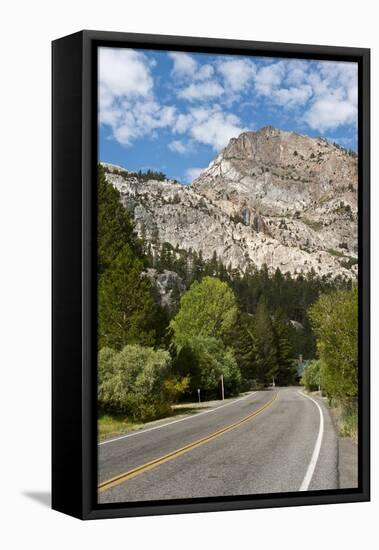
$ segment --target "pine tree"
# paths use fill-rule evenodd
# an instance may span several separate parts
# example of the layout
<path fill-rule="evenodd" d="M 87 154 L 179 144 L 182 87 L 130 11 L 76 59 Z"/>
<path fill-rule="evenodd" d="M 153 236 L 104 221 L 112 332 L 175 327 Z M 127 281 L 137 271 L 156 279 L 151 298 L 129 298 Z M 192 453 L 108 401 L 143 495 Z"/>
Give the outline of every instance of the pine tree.
<path fill-rule="evenodd" d="M 276 380 L 277 384 L 285 386 L 285 385 L 289 385 L 294 382 L 296 374 L 296 369 L 294 366 L 294 359 L 291 348 L 290 335 L 288 324 L 288 320 L 282 310 L 277 310 L 273 322 L 277 367 Z"/>
<path fill-rule="evenodd" d="M 210 276 L 216 277 L 217 276 L 218 264 L 217 253 L 215 249 L 213 252 L 212 259 L 207 263 L 206 270 L 206 274 Z"/>
<path fill-rule="evenodd" d="M 278 368 L 276 360 L 275 338 L 271 319 L 265 302 L 263 298 L 261 298 L 258 304 L 254 322 L 254 334 L 256 349 L 256 365 L 257 379 L 262 383 L 268 383 L 277 374 Z"/>
<path fill-rule="evenodd" d="M 127 243 L 117 257 L 100 277 L 98 291 L 98 335 L 99 349 L 106 346 L 116 349 L 121 349 L 128 344 L 138 344 L 150 346 L 154 344 L 155 336 L 154 324 L 158 311 L 153 298 L 149 279 L 140 275 L 144 265 L 134 254 Z"/>
<path fill-rule="evenodd" d="M 136 253 L 141 253 L 140 244 L 133 230 L 133 225 L 127 211 L 122 204 L 120 200 L 120 193 L 106 180 L 103 168 L 100 164 L 98 167 L 97 190 L 97 200 L 98 204 L 97 215 L 97 240 L 98 262 L 98 273 L 100 274 L 104 272 L 121 251 L 125 244 L 128 243 L 131 249 Z"/>
<path fill-rule="evenodd" d="M 257 379 L 256 356 L 257 352 L 254 334 L 254 319 L 247 314 L 239 311 L 234 325 L 224 340 L 226 345 L 233 349 L 234 355 L 241 373 L 242 379 L 242 386 L 249 390 L 253 386 L 253 382 Z"/>

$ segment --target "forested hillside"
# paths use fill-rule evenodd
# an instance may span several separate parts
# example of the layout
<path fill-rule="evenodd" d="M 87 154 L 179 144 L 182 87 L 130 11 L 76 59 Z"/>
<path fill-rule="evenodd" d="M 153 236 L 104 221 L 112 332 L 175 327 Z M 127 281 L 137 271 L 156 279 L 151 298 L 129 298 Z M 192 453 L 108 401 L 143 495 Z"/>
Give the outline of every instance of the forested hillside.
<path fill-rule="evenodd" d="M 251 265 L 244 271 L 223 264 L 216 253 L 208 261 L 194 251 L 175 248 L 166 242 L 156 246 L 136 236 L 134 224 L 127 209 L 122 205 L 120 192 L 106 180 L 103 167 L 98 165 L 98 333 L 99 362 L 98 375 L 98 398 L 101 412 L 120 413 L 133 420 L 148 420 L 169 414 L 171 404 L 179 400 L 194 400 L 200 388 L 204 399 L 220 397 L 220 379 L 223 375 L 226 396 L 236 395 L 241 391 L 270 384 L 288 385 L 298 381 L 299 356 L 302 360 L 312 359 L 323 352 L 315 339 L 320 337 L 315 303 L 322 297 L 334 296 L 335 291 L 350 293 L 352 282 L 343 278 L 317 277 L 314 271 L 294 277 L 278 270 L 271 274 L 265 265 L 260 270 Z M 145 275 L 147 270 L 175 273 L 183 284 L 174 293 L 173 307 L 163 307 L 153 280 Z"/>

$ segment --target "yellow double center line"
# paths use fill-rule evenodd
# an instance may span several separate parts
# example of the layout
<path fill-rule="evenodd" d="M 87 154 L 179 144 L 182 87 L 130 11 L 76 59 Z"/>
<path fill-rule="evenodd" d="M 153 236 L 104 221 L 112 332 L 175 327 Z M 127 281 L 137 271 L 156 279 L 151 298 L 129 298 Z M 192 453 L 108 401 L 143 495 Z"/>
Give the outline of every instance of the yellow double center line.
<path fill-rule="evenodd" d="M 270 406 L 275 400 L 277 396 L 277 391 L 273 398 L 260 408 L 236 422 L 226 426 L 223 428 L 207 436 L 195 441 L 169 453 L 128 471 L 120 474 L 99 484 L 98 487 L 98 492 L 103 492 L 109 489 L 158 466 L 207 443 L 217 438 L 249 421 L 258 415 Z"/>

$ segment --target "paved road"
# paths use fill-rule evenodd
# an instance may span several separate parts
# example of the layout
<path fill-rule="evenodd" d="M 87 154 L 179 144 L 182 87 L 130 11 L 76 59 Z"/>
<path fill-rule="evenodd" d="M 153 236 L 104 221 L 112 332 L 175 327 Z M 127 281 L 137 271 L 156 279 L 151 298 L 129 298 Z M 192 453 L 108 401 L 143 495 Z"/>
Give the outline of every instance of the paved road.
<path fill-rule="evenodd" d="M 222 406 L 152 430 L 145 430 L 99 445 L 99 502 L 103 503 L 234 495 L 243 495 L 308 490 L 333 489 L 338 487 L 337 439 L 329 413 L 321 400 L 313 400 L 300 394 L 298 388 L 278 388 L 251 394 Z"/>

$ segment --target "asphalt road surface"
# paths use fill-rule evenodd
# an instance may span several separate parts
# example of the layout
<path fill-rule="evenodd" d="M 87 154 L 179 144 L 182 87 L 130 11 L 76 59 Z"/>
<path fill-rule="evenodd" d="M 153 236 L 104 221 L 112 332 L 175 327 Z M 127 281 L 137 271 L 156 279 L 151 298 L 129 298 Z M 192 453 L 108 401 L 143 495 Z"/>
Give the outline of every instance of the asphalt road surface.
<path fill-rule="evenodd" d="M 100 503 L 130 502 L 153 500 L 257 494 L 338 488 L 338 441 L 329 412 L 321 400 L 312 399 L 300 393 L 299 388 L 291 387 L 256 392 L 214 408 L 203 410 L 194 415 L 149 428 L 100 443 L 98 449 L 99 479 L 98 497 Z"/>

